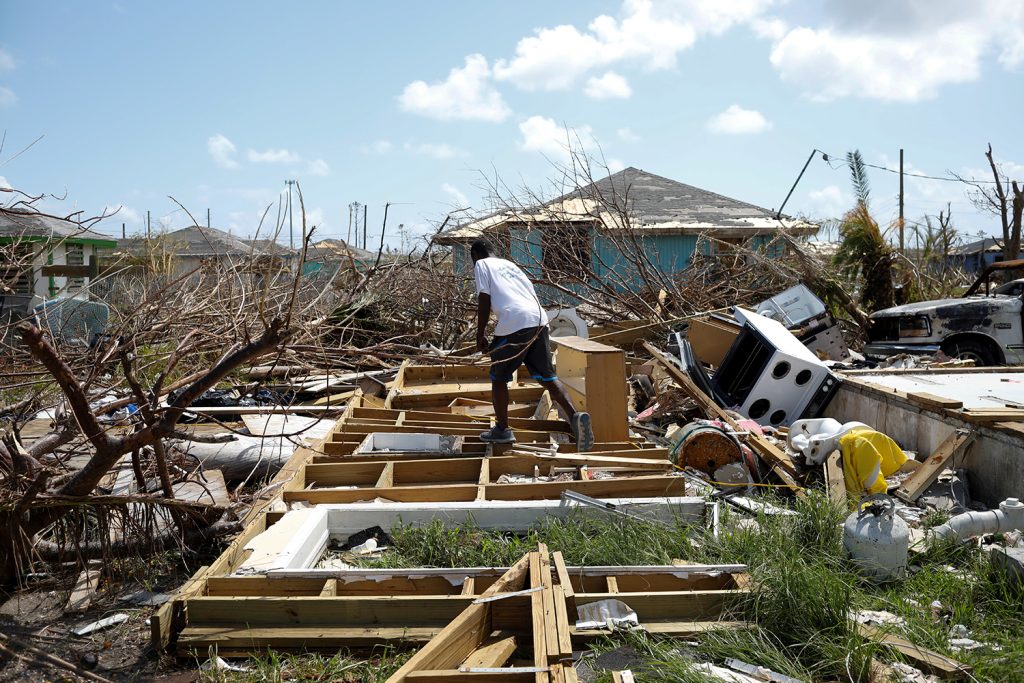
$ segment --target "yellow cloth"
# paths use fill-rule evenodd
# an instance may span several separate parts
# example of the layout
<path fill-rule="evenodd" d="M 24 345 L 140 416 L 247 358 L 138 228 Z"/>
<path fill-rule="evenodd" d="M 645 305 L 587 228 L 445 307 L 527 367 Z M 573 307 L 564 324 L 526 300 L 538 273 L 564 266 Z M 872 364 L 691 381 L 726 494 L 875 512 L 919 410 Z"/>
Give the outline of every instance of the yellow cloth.
<path fill-rule="evenodd" d="M 847 491 L 858 496 L 886 492 L 887 488 L 885 477 L 893 475 L 906 461 L 907 457 L 895 442 L 886 435 L 866 427 L 854 429 L 839 438 L 839 443 Z"/>

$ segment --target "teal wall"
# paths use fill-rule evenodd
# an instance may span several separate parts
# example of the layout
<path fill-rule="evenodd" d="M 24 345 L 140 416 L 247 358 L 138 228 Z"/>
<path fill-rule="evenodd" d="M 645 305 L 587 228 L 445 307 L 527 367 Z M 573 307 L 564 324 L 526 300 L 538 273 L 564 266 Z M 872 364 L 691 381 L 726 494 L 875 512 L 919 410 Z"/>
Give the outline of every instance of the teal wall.
<path fill-rule="evenodd" d="M 511 242 L 511 260 L 518 264 L 531 278 L 538 279 L 542 277 L 542 232 L 538 229 L 530 230 L 520 229 L 518 230 L 510 230 Z"/>
<path fill-rule="evenodd" d="M 593 237 L 591 256 L 592 269 L 596 277 L 604 280 L 618 290 L 637 290 L 643 286 L 643 279 L 633 264 L 623 257 L 613 239 L 599 233 Z M 664 273 L 678 272 L 689 267 L 697 247 L 698 239 L 696 235 L 653 235 L 638 238 L 652 265 Z M 541 239 L 541 229 L 510 231 L 511 241 L 510 258 L 519 265 L 533 280 L 541 280 L 543 276 L 542 264 L 543 254 Z M 549 285 L 537 284 L 538 294 L 545 305 L 574 305 L 579 302 L 572 296 Z M 757 249 L 764 249 L 769 245 L 767 253 L 768 258 L 781 258 L 784 253 L 784 245 L 778 241 L 772 244 L 773 236 L 765 235 L 753 238 L 748 246 Z M 453 264 L 456 273 L 471 273 L 471 268 L 466 253 L 461 246 L 453 246 Z M 708 248 L 705 242 L 704 251 Z"/>
<path fill-rule="evenodd" d="M 471 273 L 471 270 L 468 255 L 468 248 L 462 244 L 457 243 L 452 246 L 453 262 L 453 271 L 455 274 L 466 273 Z"/>

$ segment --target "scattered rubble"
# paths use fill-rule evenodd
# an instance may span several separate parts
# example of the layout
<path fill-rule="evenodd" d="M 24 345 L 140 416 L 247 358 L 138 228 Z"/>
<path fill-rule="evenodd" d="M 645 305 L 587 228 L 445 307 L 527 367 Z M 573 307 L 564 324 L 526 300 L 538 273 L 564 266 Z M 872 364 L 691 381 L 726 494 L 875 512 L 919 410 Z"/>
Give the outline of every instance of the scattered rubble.
<path fill-rule="evenodd" d="M 580 294 L 578 305 L 551 310 L 556 370 L 569 396 L 592 417 L 596 444 L 581 453 L 571 436 L 573 427 L 536 382 L 522 373 L 509 384 L 512 444 L 490 444 L 479 437 L 495 420 L 488 361 L 467 354 L 467 312 L 440 301 L 463 294 L 455 277 L 416 285 L 445 262 L 434 254 L 381 269 L 342 269 L 330 284 L 304 282 L 287 269 L 248 274 L 240 292 L 221 280 L 200 302 L 193 291 L 160 288 L 155 277 L 118 294 L 150 312 L 131 316 L 121 304 L 108 307 L 102 338 L 86 349 L 28 322 L 4 332 L 21 336 L 8 350 L 19 371 L 48 379 L 48 390 L 0 406 L 10 425 L 0 448 L 3 515 L 15 532 L 3 543 L 6 581 L 42 578 L 64 563 L 79 562 L 65 608 L 82 618 L 105 581 L 102 558 L 233 540 L 174 593 L 143 589 L 118 597 L 122 608 L 150 608 L 153 648 L 182 658 L 206 657 L 203 672 L 245 672 L 226 660 L 256 650 L 414 645 L 420 648 L 389 681 L 458 678 L 460 672 L 573 681 L 581 643 L 623 632 L 691 639 L 709 629 L 749 628 L 731 614 L 728 600 L 751 590 L 744 565 L 571 566 L 542 544 L 511 567 L 384 567 L 397 528 L 440 520 L 521 535 L 540 520 L 592 515 L 666 526 L 670 520 L 700 527 L 754 530 L 768 517 L 798 517 L 791 504 L 818 491 L 849 514 L 844 537 L 849 569 L 872 581 L 904 581 L 916 554 L 944 542 L 974 541 L 988 549 L 993 572 L 1011 582 L 1022 582 L 1020 480 L 1006 481 L 998 467 L 1020 451 L 1024 405 L 1016 369 L 987 373 L 945 354 L 865 357 L 839 317 L 867 318 L 845 291 L 827 305 L 810 290 L 815 277 L 795 243 L 799 273 L 752 254 L 729 269 L 698 258 L 690 281 L 654 287 L 644 296 Z M 909 641 L 906 618 L 884 610 L 858 610 L 848 616 L 855 633 L 922 666 L 885 663 L 901 681 L 967 676 L 969 666 Z M 717 680 L 792 683 L 798 680 L 756 663 L 732 659 L 697 662 L 696 669 Z M 999 651 L 953 623 L 947 652 Z M 121 611 L 70 630 L 79 638 L 127 621 Z M 79 673 L 102 665 L 50 657 L 51 664 Z M 921 610 L 944 624 L 949 611 L 935 603 Z M 779 292 L 765 298 L 762 274 Z"/>

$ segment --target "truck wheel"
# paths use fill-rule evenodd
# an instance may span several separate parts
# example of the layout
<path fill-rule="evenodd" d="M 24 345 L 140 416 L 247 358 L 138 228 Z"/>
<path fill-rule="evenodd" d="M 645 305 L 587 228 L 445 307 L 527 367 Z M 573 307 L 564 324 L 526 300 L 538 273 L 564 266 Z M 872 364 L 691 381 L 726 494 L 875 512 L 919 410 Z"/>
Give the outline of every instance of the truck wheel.
<path fill-rule="evenodd" d="M 976 366 L 990 366 L 997 365 L 997 359 L 989 345 L 983 342 L 971 339 L 965 339 L 944 343 L 942 349 L 944 353 L 952 358 L 969 360 L 973 360 Z"/>

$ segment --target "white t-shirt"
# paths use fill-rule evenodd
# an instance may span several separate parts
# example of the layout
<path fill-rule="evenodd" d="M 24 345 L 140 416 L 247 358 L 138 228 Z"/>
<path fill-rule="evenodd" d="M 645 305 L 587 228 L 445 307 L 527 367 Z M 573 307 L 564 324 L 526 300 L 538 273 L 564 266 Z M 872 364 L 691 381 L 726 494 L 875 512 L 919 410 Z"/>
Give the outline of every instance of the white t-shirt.
<path fill-rule="evenodd" d="M 533 286 L 523 271 L 515 264 L 507 260 L 494 257 L 477 260 L 474 269 L 477 293 L 488 294 L 491 299 L 491 307 L 498 320 L 495 330 L 495 336 L 504 336 L 522 329 L 539 327 L 547 324 L 548 318 L 539 301 Z"/>

